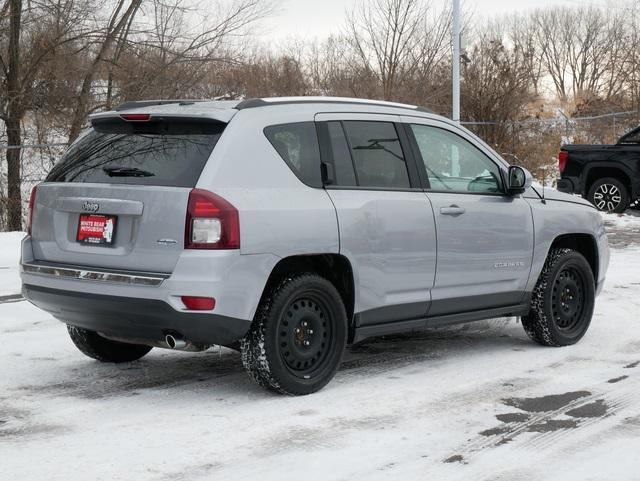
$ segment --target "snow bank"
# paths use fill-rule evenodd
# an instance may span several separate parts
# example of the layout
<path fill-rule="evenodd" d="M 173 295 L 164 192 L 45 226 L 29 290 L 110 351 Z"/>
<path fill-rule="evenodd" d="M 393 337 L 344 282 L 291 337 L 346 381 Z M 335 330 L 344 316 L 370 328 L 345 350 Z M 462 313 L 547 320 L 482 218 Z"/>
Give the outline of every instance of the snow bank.
<path fill-rule="evenodd" d="M 629 210 L 622 214 L 604 213 L 601 214 L 607 226 L 615 228 L 624 229 L 631 227 L 635 227 L 640 228 L 640 210 Z"/>
<path fill-rule="evenodd" d="M 20 293 L 19 268 L 20 244 L 25 235 L 25 232 L 10 232 L 8 233 L 0 233 L 0 296 L 15 294 Z"/>

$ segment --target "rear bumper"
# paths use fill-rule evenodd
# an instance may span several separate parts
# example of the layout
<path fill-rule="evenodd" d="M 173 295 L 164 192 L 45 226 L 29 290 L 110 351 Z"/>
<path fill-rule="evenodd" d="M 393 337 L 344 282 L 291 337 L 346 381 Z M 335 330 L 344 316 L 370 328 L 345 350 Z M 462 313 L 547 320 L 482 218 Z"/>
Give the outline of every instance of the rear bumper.
<path fill-rule="evenodd" d="M 48 312 L 56 318 L 68 324 L 109 335 L 127 339 L 145 340 L 151 343 L 163 340 L 168 332 L 179 333 L 193 343 L 228 345 L 242 338 L 250 328 L 250 321 L 209 313 L 178 312 L 166 302 L 159 300 L 103 295 L 61 290 L 26 284 L 22 286 L 23 296 L 36 306 Z"/>
<path fill-rule="evenodd" d="M 23 284 L 73 293 L 83 293 L 95 296 L 110 296 L 116 298 L 128 298 L 152 302 L 161 301 L 172 309 L 173 314 L 190 316 L 204 314 L 187 310 L 181 300 L 181 296 L 210 297 L 216 300 L 215 309 L 205 314 L 215 314 L 225 318 L 252 321 L 268 277 L 279 258 L 270 254 L 243 255 L 237 250 L 223 250 L 213 251 L 195 250 L 181 252 L 172 273 L 155 273 L 106 269 L 101 267 L 79 266 L 35 259 L 31 245 L 31 237 L 26 237 L 22 243 L 21 276 Z M 134 267 L 136 259 L 132 258 L 131 263 Z"/>

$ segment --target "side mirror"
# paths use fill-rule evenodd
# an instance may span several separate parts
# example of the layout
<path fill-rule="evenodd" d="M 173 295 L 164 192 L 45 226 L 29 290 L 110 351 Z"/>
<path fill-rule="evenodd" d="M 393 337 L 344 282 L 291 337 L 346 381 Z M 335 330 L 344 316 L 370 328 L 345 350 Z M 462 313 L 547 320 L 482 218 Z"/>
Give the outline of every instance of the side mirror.
<path fill-rule="evenodd" d="M 516 195 L 524 193 L 531 185 L 533 179 L 531 173 L 523 167 L 517 166 L 510 166 L 508 170 L 508 178 L 507 193 L 510 195 Z"/>

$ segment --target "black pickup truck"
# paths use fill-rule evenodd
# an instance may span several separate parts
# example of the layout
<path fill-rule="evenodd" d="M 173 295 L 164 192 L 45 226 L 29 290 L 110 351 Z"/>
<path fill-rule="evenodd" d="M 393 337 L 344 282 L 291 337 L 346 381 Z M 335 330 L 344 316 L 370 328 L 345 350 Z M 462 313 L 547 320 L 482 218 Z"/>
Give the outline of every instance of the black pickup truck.
<path fill-rule="evenodd" d="M 588 145 L 572 144 L 563 146 L 558 157 L 561 177 L 557 182 L 557 189 L 563 192 L 578 194 L 591 202 L 601 211 L 620 213 L 625 211 L 630 205 L 640 200 L 640 126 L 625 135 L 614 145 Z"/>

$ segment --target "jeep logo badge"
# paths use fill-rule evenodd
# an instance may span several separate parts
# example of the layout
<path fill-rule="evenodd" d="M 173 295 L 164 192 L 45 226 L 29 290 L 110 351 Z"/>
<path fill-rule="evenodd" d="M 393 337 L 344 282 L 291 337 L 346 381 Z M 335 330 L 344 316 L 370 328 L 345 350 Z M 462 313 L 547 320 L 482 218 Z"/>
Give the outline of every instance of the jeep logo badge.
<path fill-rule="evenodd" d="M 82 206 L 82 210 L 84 211 L 91 212 L 93 213 L 98 211 L 99 209 L 99 205 L 98 203 L 94 203 L 87 201 L 85 201 Z"/>

